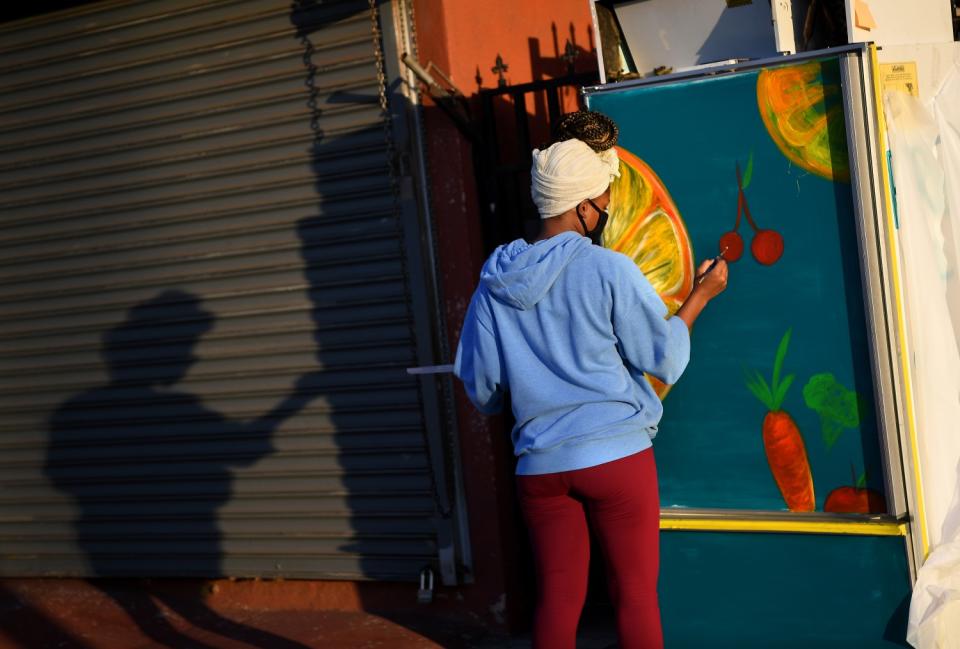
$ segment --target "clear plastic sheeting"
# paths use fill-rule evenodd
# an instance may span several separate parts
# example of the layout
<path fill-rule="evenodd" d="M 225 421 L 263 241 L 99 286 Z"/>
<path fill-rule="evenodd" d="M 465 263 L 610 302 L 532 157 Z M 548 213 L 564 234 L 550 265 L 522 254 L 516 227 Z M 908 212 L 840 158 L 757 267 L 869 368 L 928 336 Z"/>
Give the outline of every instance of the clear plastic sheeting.
<path fill-rule="evenodd" d="M 918 649 L 960 648 L 960 453 L 960 281 L 960 85 L 960 68 L 955 65 L 931 100 L 926 102 L 901 92 L 886 92 L 884 99 L 889 132 L 899 225 L 913 392 L 916 417 L 918 455 L 924 502 L 924 517 L 931 550 L 919 572 L 912 599 L 907 640 Z"/>

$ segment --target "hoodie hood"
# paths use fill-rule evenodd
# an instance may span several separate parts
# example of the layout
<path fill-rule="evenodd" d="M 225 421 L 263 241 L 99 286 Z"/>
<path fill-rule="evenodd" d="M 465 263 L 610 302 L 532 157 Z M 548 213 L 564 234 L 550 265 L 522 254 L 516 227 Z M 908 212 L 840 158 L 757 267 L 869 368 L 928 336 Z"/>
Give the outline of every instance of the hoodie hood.
<path fill-rule="evenodd" d="M 589 249 L 592 244 L 590 240 L 574 232 L 566 232 L 533 244 L 520 239 L 498 247 L 486 262 L 481 272 L 480 282 L 494 298 L 503 303 L 521 310 L 531 309 L 545 296 L 569 263 Z"/>

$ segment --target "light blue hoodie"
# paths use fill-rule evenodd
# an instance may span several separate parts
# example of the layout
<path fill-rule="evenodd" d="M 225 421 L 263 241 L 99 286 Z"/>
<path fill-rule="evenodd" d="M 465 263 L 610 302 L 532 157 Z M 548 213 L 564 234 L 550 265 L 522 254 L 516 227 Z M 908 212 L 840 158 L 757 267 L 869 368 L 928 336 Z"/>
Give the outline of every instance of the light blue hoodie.
<path fill-rule="evenodd" d="M 676 316 L 666 320 L 667 308 L 635 264 L 625 255 L 597 246 L 573 231 L 531 244 L 521 239 L 497 248 L 485 264 L 463 326 L 454 370 L 477 408 L 487 414 L 500 411 L 504 392 L 510 391 L 516 423 L 512 433 L 518 474 L 540 474 L 580 469 L 619 459 L 650 447 L 662 413 L 662 404 L 642 373 L 647 372 L 671 385 L 679 378 L 689 359 L 689 334 L 686 324 Z"/>

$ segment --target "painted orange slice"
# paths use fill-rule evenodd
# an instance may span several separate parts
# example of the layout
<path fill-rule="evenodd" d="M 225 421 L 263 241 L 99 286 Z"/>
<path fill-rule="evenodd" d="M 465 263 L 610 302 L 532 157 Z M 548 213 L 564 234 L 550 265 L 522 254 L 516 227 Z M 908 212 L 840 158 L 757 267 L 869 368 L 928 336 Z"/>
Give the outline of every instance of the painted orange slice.
<path fill-rule="evenodd" d="M 616 147 L 621 162 L 620 175 L 611 185 L 610 218 L 604 233 L 604 243 L 606 247 L 625 254 L 633 259 L 665 303 L 670 315 L 674 315 L 693 287 L 694 273 L 693 251 L 687 231 L 679 212 L 662 181 L 645 162 L 622 147 Z M 647 376 L 660 398 L 664 398 L 670 387 L 653 377 Z"/>
<path fill-rule="evenodd" d="M 828 180 L 848 182 L 850 178 L 840 84 L 823 78 L 823 63 L 816 61 L 811 62 L 761 70 L 757 80 L 757 97 L 759 112 L 766 128 L 774 142 L 784 155 L 795 164 Z"/>

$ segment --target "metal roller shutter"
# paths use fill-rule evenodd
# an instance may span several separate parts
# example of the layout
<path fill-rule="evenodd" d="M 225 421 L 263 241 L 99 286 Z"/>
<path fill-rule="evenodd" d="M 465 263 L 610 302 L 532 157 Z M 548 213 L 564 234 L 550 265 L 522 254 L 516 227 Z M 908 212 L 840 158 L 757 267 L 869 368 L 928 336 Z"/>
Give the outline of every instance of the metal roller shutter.
<path fill-rule="evenodd" d="M 415 211 L 392 172 L 391 126 L 403 106 L 382 106 L 383 41 L 374 25 L 391 19 L 388 9 L 372 10 L 367 0 L 307 2 L 213 0 L 105 3 L 0 27 L 0 575 L 275 576 L 330 578 L 414 579 L 425 565 L 440 568 L 446 582 L 456 578 L 447 448 L 440 437 L 441 411 L 434 384 L 410 379 L 403 369 L 432 360 L 429 299 Z"/>

